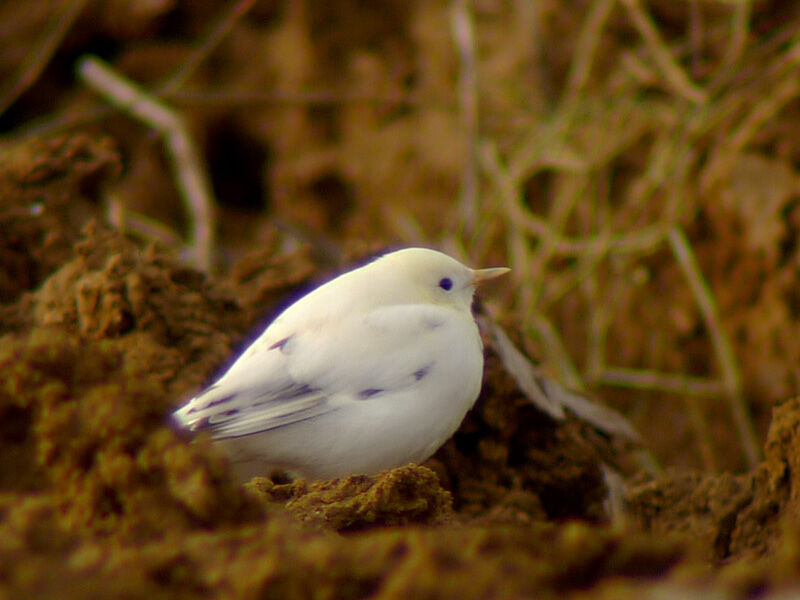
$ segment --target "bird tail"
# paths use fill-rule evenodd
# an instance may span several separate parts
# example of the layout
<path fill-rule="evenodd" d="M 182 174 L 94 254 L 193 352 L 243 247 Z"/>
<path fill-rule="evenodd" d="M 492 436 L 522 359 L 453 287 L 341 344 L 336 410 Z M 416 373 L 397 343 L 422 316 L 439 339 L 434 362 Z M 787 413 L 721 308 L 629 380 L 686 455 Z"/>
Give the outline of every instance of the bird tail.
<path fill-rule="evenodd" d="M 194 398 L 178 409 L 174 411 L 170 416 L 170 422 L 174 425 L 181 428 L 191 428 L 193 419 L 190 413 Z"/>

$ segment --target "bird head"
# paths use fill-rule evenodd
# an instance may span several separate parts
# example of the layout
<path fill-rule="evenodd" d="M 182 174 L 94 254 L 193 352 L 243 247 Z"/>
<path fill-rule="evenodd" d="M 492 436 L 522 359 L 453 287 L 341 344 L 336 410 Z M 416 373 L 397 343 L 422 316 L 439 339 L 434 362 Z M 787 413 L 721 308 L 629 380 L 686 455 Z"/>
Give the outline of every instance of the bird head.
<path fill-rule="evenodd" d="M 367 270 L 374 279 L 375 288 L 383 288 L 383 292 L 395 302 L 428 302 L 441 305 L 450 305 L 469 312 L 477 285 L 500 276 L 508 272 L 509 268 L 471 269 L 443 253 L 425 248 L 408 248 L 384 255 L 371 264 Z"/>

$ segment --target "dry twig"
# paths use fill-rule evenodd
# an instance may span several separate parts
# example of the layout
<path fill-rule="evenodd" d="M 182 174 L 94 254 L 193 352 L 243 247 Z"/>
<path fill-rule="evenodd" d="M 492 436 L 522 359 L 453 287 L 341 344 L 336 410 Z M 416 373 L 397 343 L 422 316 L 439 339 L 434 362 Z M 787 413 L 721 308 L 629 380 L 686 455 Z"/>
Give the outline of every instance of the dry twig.
<path fill-rule="evenodd" d="M 667 237 L 671 250 L 683 272 L 709 333 L 712 345 L 722 373 L 722 380 L 727 397 L 730 402 L 735 425 L 749 465 L 753 469 L 760 458 L 760 452 L 753 424 L 746 403 L 742 387 L 740 370 L 731 344 L 721 325 L 715 300 L 713 294 L 702 276 L 699 266 L 684 233 L 678 228 L 672 228 Z"/>
<path fill-rule="evenodd" d="M 199 66 L 231 31 L 235 23 L 245 15 L 255 5 L 255 0 L 236 0 L 224 16 L 217 21 L 216 25 L 184 63 L 165 81 L 158 88 L 158 95 L 167 95 L 179 89 L 191 76 Z"/>
<path fill-rule="evenodd" d="M 78 71 L 81 78 L 87 85 L 132 116 L 152 127 L 164 135 L 167 152 L 189 218 L 191 234 L 189 244 L 195 265 L 202 270 L 210 271 L 214 248 L 213 195 L 201 157 L 195 146 L 186 124 L 175 112 L 148 94 L 132 82 L 126 79 L 95 57 L 86 57 L 79 62 Z"/>
<path fill-rule="evenodd" d="M 4 113 L 39 77 L 66 34 L 85 6 L 87 0 L 67 0 L 64 4 L 64 9 L 54 16 L 51 27 L 46 31 L 40 42 L 31 52 L 21 66 L 19 76 L 7 91 L 0 96 L 0 114 Z"/>
<path fill-rule="evenodd" d="M 665 81 L 671 89 L 684 98 L 694 103 L 705 103 L 707 99 L 707 94 L 689 79 L 685 72 L 677 63 L 659 34 L 656 25 L 642 7 L 640 0 L 622 0 L 629 14 L 634 25 L 645 42 L 656 64 L 661 71 Z"/>
<path fill-rule="evenodd" d="M 459 61 L 458 96 L 461 121 L 465 136 L 465 154 L 461 187 L 460 209 L 463 228 L 468 235 L 474 231 L 477 218 L 479 200 L 478 195 L 477 155 L 479 126 L 478 117 L 477 69 L 476 65 L 474 31 L 468 0 L 453 0 L 451 11 L 451 24 L 453 36 L 458 53 Z"/>

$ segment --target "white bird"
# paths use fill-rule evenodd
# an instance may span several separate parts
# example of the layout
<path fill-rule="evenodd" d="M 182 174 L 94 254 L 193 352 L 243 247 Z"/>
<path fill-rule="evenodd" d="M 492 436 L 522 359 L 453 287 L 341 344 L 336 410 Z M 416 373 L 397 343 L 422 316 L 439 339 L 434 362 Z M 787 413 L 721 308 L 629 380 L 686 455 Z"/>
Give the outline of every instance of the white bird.
<path fill-rule="evenodd" d="M 343 274 L 307 294 L 281 313 L 237 360 L 221 378 L 174 413 L 175 421 L 191 430 L 208 430 L 229 454 L 238 476 L 243 480 L 268 473 L 268 468 L 281 467 L 309 478 L 331 478 L 354 474 L 369 474 L 427 459 L 453 434 L 479 395 L 483 371 L 483 346 L 471 309 L 476 284 L 506 274 L 507 268 L 473 270 L 442 253 L 430 249 L 409 248 L 384 255 L 369 264 Z"/>

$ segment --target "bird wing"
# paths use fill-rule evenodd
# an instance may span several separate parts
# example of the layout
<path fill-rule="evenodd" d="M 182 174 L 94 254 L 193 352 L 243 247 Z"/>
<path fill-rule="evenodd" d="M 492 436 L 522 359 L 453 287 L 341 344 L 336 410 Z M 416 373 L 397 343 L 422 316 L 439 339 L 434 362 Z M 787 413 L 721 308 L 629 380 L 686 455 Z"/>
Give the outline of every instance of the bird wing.
<path fill-rule="evenodd" d="M 268 346 L 262 342 L 257 352 L 246 351 L 220 380 L 175 413 L 178 420 L 191 429 L 208 429 L 215 438 L 238 437 L 276 428 L 324 414 L 352 402 L 366 401 L 381 394 L 411 386 L 428 375 L 438 355 L 447 349 L 447 337 L 440 334 L 457 324 L 458 319 L 471 318 L 446 307 L 424 304 L 412 304 L 383 307 L 343 319 L 307 324 Z"/>

